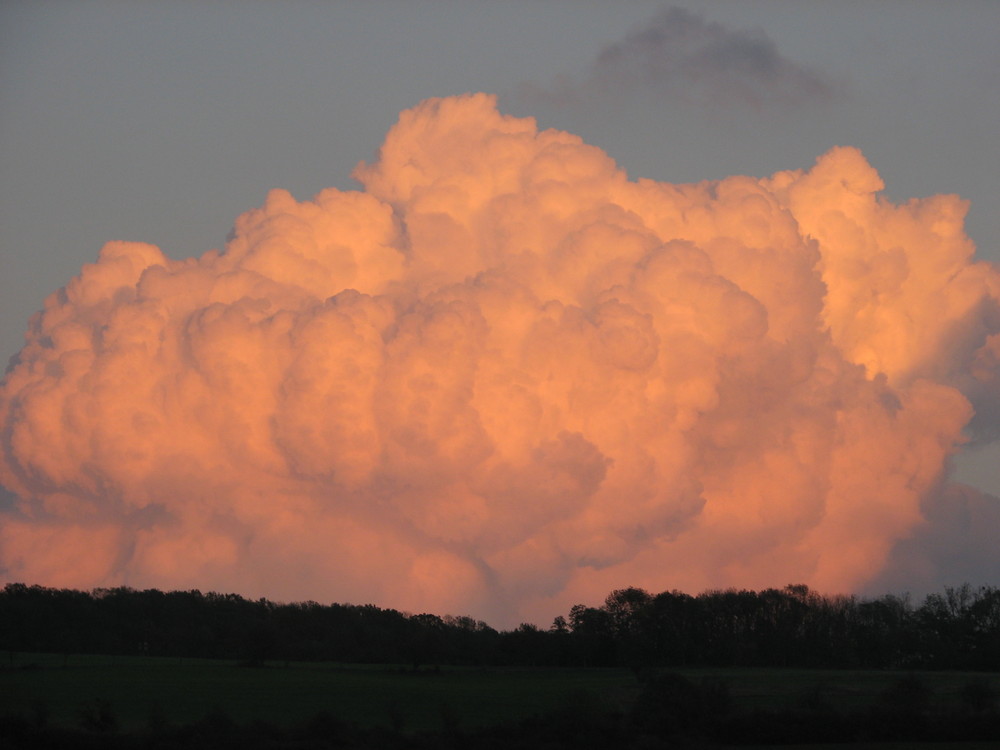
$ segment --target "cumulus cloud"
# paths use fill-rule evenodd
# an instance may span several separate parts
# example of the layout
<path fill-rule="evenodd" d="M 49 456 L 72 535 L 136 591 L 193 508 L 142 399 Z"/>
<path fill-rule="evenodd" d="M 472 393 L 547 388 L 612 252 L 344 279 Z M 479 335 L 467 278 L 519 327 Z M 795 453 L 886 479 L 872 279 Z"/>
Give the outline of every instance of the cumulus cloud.
<path fill-rule="evenodd" d="M 647 21 L 601 51 L 583 80 L 565 78 L 549 90 L 533 90 L 533 94 L 571 100 L 596 95 L 603 97 L 635 94 L 704 105 L 751 106 L 799 105 L 829 99 L 837 92 L 838 85 L 823 72 L 794 61 L 781 53 L 775 43 L 763 31 L 750 29 L 731 29 L 720 23 L 708 21 L 700 14 L 682 8 L 670 7 L 661 10 Z"/>
<path fill-rule="evenodd" d="M 834 148 L 809 169 L 687 185 L 629 179 L 606 154 L 575 136 L 498 113 L 494 97 L 480 94 L 430 100 L 402 114 L 373 162 L 356 168 L 361 191 L 326 190 L 302 203 L 280 189 L 237 220 L 224 250 L 176 261 L 147 243 L 111 242 L 30 321 L 27 342 L 0 385 L 0 481 L 15 498 L 0 507 L 0 562 L 3 578 L 64 586 L 127 585 L 231 590 L 274 598 L 373 602 L 402 609 L 473 614 L 502 625 L 546 618 L 626 584 L 653 589 L 780 585 L 800 580 L 827 592 L 857 589 L 878 574 L 897 542 L 918 533 L 976 408 L 996 407 L 999 278 L 995 267 L 974 261 L 961 198 L 942 195 L 897 206 L 880 196 L 881 178 L 856 149 Z"/>

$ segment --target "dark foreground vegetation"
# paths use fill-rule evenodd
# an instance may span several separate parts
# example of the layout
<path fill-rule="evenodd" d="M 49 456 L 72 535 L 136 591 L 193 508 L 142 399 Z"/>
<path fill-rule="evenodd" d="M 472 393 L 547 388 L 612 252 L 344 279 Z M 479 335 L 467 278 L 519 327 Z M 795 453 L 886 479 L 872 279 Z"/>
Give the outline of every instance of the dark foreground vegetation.
<path fill-rule="evenodd" d="M 907 668 L 1000 671 L 1000 588 L 963 586 L 927 597 L 918 607 L 892 594 L 873 599 L 822 596 L 801 585 L 760 591 L 710 591 L 694 596 L 674 591 L 653 595 L 639 588 L 615 590 L 600 607 L 577 605 L 546 629 L 526 624 L 501 632 L 474 618 L 402 613 L 369 605 L 301 603 L 281 604 L 229 594 L 113 588 L 85 592 L 9 583 L 0 593 L 0 646 L 11 657 L 18 652 L 176 656 L 243 660 L 251 664 L 268 660 L 325 661 L 366 664 L 627 667 L 635 670 L 689 666 L 755 666 L 829 668 Z"/>
<path fill-rule="evenodd" d="M 12 584 L 0 591 L 0 747 L 243 748 L 619 748 L 772 746 L 817 743 L 939 743 L 937 749 L 1000 746 L 997 681 L 1000 670 L 1000 590 L 952 588 L 915 606 L 905 598 L 824 597 L 797 585 L 780 590 L 650 594 L 635 588 L 613 591 L 601 607 L 576 606 L 545 630 L 529 625 L 501 632 L 469 617 L 411 615 L 370 606 L 275 603 L 213 593 L 99 589 L 88 593 Z"/>
<path fill-rule="evenodd" d="M 65 666 L 60 655 L 22 654 L 0 674 L 0 747 L 9 748 L 324 748 L 581 748 L 732 747 L 852 743 L 866 748 L 893 741 L 899 748 L 933 740 L 936 750 L 996 747 L 1000 737 L 995 675 L 970 672 L 827 671 L 760 668 L 718 668 L 635 672 L 618 668 L 425 668 L 270 662 L 253 668 L 227 661 L 143 657 L 77 656 Z"/>

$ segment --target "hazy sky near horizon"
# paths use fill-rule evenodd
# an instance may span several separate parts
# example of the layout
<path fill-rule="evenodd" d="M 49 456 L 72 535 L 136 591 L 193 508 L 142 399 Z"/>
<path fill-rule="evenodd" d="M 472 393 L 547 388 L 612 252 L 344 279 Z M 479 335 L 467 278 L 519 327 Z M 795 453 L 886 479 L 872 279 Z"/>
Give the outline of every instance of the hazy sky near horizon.
<path fill-rule="evenodd" d="M 112 239 L 153 243 L 175 260 L 223 247 L 236 216 L 262 204 L 269 190 L 282 187 L 302 202 L 327 187 L 356 188 L 351 172 L 360 160 L 370 161 L 400 112 L 426 98 L 481 91 L 497 94 L 500 112 L 537 118 L 540 127 L 567 131 L 602 149 L 634 178 L 682 184 L 741 174 L 764 177 L 786 169 L 809 169 L 820 155 L 837 145 L 857 146 L 881 176 L 893 202 L 953 192 L 971 202 L 965 226 L 982 260 L 1000 264 L 1000 150 L 995 142 L 1000 115 L 1000 4 L 988 0 L 945 2 L 662 2 L 588 0 L 299 2 L 211 1 L 201 3 L 7 0 L 0 9 L 0 354 L 5 360 L 19 351 L 29 317 Z M 995 444 L 961 459 L 959 478 L 1000 495 Z"/>

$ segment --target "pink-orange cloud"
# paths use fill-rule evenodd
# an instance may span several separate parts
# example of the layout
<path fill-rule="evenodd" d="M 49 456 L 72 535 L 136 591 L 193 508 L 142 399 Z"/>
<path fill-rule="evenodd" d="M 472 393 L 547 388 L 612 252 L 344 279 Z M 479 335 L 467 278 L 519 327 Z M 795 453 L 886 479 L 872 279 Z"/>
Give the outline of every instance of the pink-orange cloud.
<path fill-rule="evenodd" d="M 197 587 L 275 598 L 372 602 L 401 609 L 472 614 L 501 625 L 543 620 L 625 584 L 653 589 L 780 585 L 799 580 L 828 591 L 856 589 L 878 574 L 894 545 L 923 527 L 922 503 L 937 490 L 976 408 L 997 396 L 1000 273 L 980 262 L 962 228 L 965 202 L 953 195 L 893 204 L 880 195 L 882 180 L 856 149 L 835 147 L 810 169 L 685 186 L 628 178 L 605 153 L 572 135 L 499 113 L 493 97 L 479 94 L 427 101 L 401 115 L 373 163 L 356 168 L 362 191 L 325 190 L 305 203 L 280 190 L 239 219 L 224 250 L 175 261 L 148 244 L 113 241 L 31 320 L 26 345 L 0 385 L 0 481 L 17 501 L 0 515 L 0 566 L 3 578 L 51 585 Z"/>

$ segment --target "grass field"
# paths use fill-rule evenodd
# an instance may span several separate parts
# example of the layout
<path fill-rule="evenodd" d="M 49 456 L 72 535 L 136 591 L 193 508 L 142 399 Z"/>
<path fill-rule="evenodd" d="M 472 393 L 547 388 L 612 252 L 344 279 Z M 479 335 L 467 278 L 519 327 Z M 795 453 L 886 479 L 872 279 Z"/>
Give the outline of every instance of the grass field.
<path fill-rule="evenodd" d="M 145 657 L 75 656 L 18 654 L 0 670 L 0 714 L 45 717 L 50 724 L 77 726 L 84 711 L 98 700 L 107 701 L 122 731 L 140 729 L 157 720 L 183 726 L 220 711 L 242 724 L 258 720 L 286 726 L 301 723 L 321 712 L 367 727 L 380 726 L 408 731 L 456 726 L 467 729 L 520 719 L 576 703 L 597 700 L 627 708 L 642 687 L 631 671 L 619 669 L 535 668 L 445 668 L 417 672 L 393 667 L 318 663 L 276 663 L 255 669 L 223 661 Z M 693 681 L 726 682 L 736 708 L 788 709 L 816 700 L 844 711 L 872 704 L 883 689 L 906 673 L 882 671 L 838 671 L 759 669 L 676 669 Z M 974 677 L 986 677 L 1000 687 L 1000 675 L 947 672 L 916 673 L 932 691 L 935 704 L 943 708 L 957 704 L 960 687 Z"/>
<path fill-rule="evenodd" d="M 416 672 L 388 666 L 344 665 L 325 663 L 277 663 L 254 669 L 223 661 L 137 657 L 71 656 L 64 666 L 62 655 L 19 655 L 13 667 L 0 670 L 0 713 L 32 716 L 42 709 L 51 723 L 76 725 L 83 711 L 97 700 L 108 701 L 123 731 L 147 726 L 152 717 L 176 724 L 191 723 L 220 710 L 239 723 L 262 720 L 282 725 L 301 723 L 321 712 L 365 726 L 383 726 L 406 730 L 439 729 L 449 723 L 468 728 L 499 723 L 554 709 L 584 693 L 607 700 L 628 701 L 636 689 L 635 677 L 627 670 L 446 668 Z"/>
<path fill-rule="evenodd" d="M 804 701 L 819 701 L 833 708 L 844 711 L 867 707 L 873 703 L 882 691 L 903 677 L 915 676 L 924 682 L 931 691 L 933 705 L 942 708 L 952 708 L 960 702 L 960 691 L 971 679 L 990 679 L 996 688 L 1000 688 L 1000 675 L 977 672 L 937 671 L 843 670 L 753 668 L 675 669 L 693 681 L 720 681 L 728 684 L 736 707 L 755 709 L 781 709 L 801 707 Z"/>

